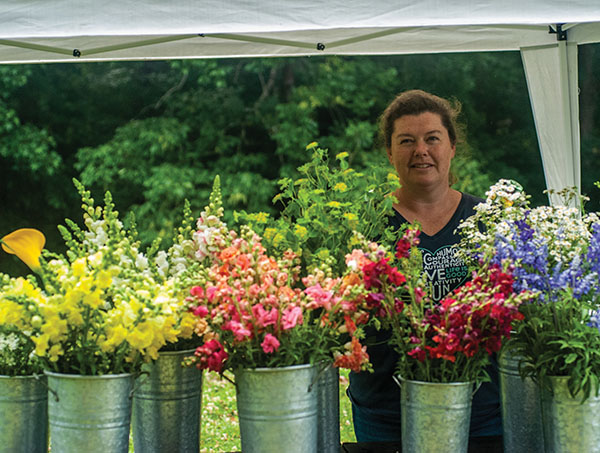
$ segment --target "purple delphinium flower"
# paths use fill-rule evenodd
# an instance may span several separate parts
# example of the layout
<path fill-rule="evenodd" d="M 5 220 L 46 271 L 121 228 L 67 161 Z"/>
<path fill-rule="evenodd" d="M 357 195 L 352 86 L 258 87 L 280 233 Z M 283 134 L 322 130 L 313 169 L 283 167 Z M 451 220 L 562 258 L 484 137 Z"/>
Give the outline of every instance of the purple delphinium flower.
<path fill-rule="evenodd" d="M 534 229 L 528 224 L 526 220 L 520 220 L 515 222 L 511 225 L 512 241 L 509 239 L 499 234 L 496 236 L 495 247 L 497 252 L 492 262 L 499 265 L 507 258 L 514 263 L 517 263 L 513 273 L 515 280 L 514 287 L 515 291 L 529 290 L 540 293 L 540 299 L 544 300 L 544 294 L 547 290 L 548 247 L 544 240 L 534 239 Z"/>
<path fill-rule="evenodd" d="M 535 230 L 527 221 L 527 215 L 525 219 L 514 221 L 511 226 L 511 233 L 508 238 L 498 234 L 495 241 L 496 255 L 492 262 L 498 264 L 507 259 L 516 264 L 514 272 L 515 281 L 514 285 L 515 291 L 528 290 L 538 293 L 538 301 L 554 300 L 562 290 L 569 289 L 575 298 L 579 299 L 583 296 L 597 292 L 599 286 L 598 277 L 600 269 L 600 224 L 595 224 L 592 229 L 592 235 L 589 248 L 585 256 L 576 257 L 568 263 L 560 262 L 550 267 L 548 244 L 546 240 L 535 236 Z M 559 229 L 555 235 L 560 236 L 563 232 Z"/>
<path fill-rule="evenodd" d="M 586 259 L 590 266 L 592 271 L 600 275 L 600 223 L 596 223 L 591 226 L 592 232 L 590 240 L 590 244 L 587 252 Z"/>
<path fill-rule="evenodd" d="M 591 313 L 590 318 L 587 324 L 589 326 L 598 329 L 600 332 L 600 309 L 596 310 Z"/>

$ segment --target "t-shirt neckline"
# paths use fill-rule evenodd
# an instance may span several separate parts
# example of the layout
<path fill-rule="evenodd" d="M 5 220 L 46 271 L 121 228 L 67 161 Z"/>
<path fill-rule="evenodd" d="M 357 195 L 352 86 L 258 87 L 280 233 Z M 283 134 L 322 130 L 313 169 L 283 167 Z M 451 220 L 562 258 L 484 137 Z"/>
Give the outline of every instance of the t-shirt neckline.
<path fill-rule="evenodd" d="M 464 204 L 466 202 L 465 199 L 464 193 L 460 192 L 461 198 L 459 203 L 453 214 L 447 223 L 438 232 L 431 236 L 428 235 L 421 230 L 420 234 L 428 238 L 433 239 L 444 234 L 449 227 L 455 223 Z M 395 216 L 399 217 L 403 223 L 411 224 L 395 209 L 394 210 Z"/>

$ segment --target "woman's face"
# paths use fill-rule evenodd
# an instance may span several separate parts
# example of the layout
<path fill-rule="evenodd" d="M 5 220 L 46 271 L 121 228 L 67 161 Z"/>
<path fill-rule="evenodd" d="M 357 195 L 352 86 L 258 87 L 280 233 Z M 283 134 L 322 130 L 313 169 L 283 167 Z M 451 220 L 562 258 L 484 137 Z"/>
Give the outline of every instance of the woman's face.
<path fill-rule="evenodd" d="M 449 186 L 449 179 L 450 163 L 455 154 L 455 146 L 451 144 L 447 129 L 443 125 L 439 114 L 428 112 L 416 115 L 405 115 L 395 120 L 391 141 L 391 145 L 387 150 L 389 160 L 396 170 L 402 186 L 414 189 L 422 188 L 423 189 L 435 187 L 442 185 Z"/>

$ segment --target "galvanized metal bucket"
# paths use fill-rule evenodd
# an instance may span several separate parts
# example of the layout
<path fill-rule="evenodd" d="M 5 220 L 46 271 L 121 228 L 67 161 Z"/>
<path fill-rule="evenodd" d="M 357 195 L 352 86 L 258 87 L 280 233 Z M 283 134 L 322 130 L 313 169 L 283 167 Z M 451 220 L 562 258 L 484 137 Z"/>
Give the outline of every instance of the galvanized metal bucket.
<path fill-rule="evenodd" d="M 131 410 L 131 394 L 133 386 L 133 374 L 123 374 L 96 376 L 75 375 L 46 372 L 48 380 L 48 411 L 51 452 L 66 453 L 109 453 L 128 453 Z"/>
<path fill-rule="evenodd" d="M 522 379 L 519 373 L 520 356 L 516 356 L 507 351 L 502 351 L 498 358 L 501 396 L 501 402 L 503 431 L 504 453 L 544 453 L 544 446 L 541 403 L 541 398 L 538 385 L 530 378 Z"/>
<path fill-rule="evenodd" d="M 290 367 L 274 368 L 240 369 L 235 372 L 238 414 L 240 427 L 242 451 L 246 453 L 306 453 L 317 452 L 317 412 L 318 408 L 317 391 L 312 386 L 317 376 L 317 367 L 312 365 L 299 365 Z"/>
<path fill-rule="evenodd" d="M 340 409 L 339 392 L 339 369 L 331 364 L 320 364 L 319 374 L 316 387 L 318 402 L 318 432 L 317 451 L 320 453 L 339 453 L 340 449 L 340 418 L 339 413 Z"/>
<path fill-rule="evenodd" d="M 400 378 L 401 396 L 401 417 L 402 453 L 421 453 L 425 452 L 448 453 L 456 453 L 467 452 L 472 398 L 474 387 L 472 382 L 450 383 L 434 383 L 406 380 Z"/>
<path fill-rule="evenodd" d="M 138 378 L 135 385 L 133 405 L 132 428 L 135 452 L 187 452 L 192 453 L 200 451 L 201 410 L 202 394 L 202 371 L 194 367 L 186 367 L 182 365 L 183 358 L 194 354 L 194 349 L 185 351 L 160 352 L 158 359 L 144 369 L 149 373 Z"/>
<path fill-rule="evenodd" d="M 568 377 L 559 377 L 550 377 L 553 394 L 546 390 L 542 390 L 542 408 L 544 432 L 545 451 L 549 453 L 559 453 L 568 452 L 572 453 L 587 452 L 600 452 L 600 397 L 595 396 L 595 389 L 593 389 L 589 398 L 582 402 L 582 395 L 571 396 L 567 386 Z"/>
<path fill-rule="evenodd" d="M 48 435 L 47 398 L 48 394 L 45 376 L 20 376 L 14 377 L 0 376 L 0 453 L 12 453 L 21 451 L 31 453 L 48 453 Z"/>

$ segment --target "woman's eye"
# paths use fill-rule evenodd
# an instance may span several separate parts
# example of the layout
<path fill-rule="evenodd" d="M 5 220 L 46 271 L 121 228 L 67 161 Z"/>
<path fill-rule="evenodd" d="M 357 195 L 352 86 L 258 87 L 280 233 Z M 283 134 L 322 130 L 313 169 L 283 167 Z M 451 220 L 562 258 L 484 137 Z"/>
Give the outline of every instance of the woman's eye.
<path fill-rule="evenodd" d="M 438 141 L 439 139 L 439 137 L 435 136 L 431 136 L 427 138 L 427 141 L 432 142 Z"/>

